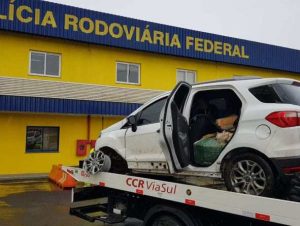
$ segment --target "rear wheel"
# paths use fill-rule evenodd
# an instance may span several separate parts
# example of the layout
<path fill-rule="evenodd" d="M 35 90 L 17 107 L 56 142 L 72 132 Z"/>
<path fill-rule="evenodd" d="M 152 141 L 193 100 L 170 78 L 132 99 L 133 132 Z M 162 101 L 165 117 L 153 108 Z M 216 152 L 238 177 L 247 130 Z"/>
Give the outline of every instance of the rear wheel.
<path fill-rule="evenodd" d="M 150 226 L 189 226 L 187 225 L 182 223 L 181 221 L 170 215 L 163 215 L 156 217 L 156 219 L 155 219 L 149 224 L 147 225 Z"/>
<path fill-rule="evenodd" d="M 165 205 L 155 205 L 147 211 L 146 215 L 144 218 L 144 226 L 202 226 L 202 224 L 199 219 L 195 219 L 191 213 L 186 211 L 181 208 Z"/>
<path fill-rule="evenodd" d="M 274 192 L 275 177 L 271 167 L 263 158 L 255 154 L 251 153 L 240 153 L 233 157 L 226 163 L 223 174 L 226 186 L 229 191 L 247 194 L 262 196 L 272 196 Z"/>
<path fill-rule="evenodd" d="M 288 200 L 299 202 L 300 202 L 300 174 L 298 173 L 299 174 L 295 174 L 294 178 L 291 181 L 291 187 L 288 193 Z"/>

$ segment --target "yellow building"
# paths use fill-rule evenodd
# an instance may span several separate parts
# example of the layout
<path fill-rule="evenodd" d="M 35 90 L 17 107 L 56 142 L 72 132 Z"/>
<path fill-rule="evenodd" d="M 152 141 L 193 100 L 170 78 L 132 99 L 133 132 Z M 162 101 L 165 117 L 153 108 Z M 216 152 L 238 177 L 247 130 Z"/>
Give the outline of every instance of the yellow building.
<path fill-rule="evenodd" d="M 183 80 L 192 83 L 218 79 L 231 78 L 235 76 L 254 75 L 266 77 L 285 77 L 298 78 L 300 71 L 300 51 L 258 43 L 137 20 L 37 0 L 31 1 L 17 1 L 1 0 L 0 7 L 0 121 L 1 126 L 0 135 L 0 175 L 48 173 L 52 164 L 76 165 L 86 155 L 85 151 L 92 147 L 101 130 L 127 115 L 147 100 L 166 90 L 172 89 L 177 82 Z"/>

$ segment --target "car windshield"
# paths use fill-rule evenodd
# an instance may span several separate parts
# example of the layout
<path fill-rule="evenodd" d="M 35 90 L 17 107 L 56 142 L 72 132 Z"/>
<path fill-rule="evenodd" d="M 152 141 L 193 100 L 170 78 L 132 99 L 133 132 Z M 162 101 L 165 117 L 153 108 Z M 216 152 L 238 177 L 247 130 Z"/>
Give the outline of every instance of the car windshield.
<path fill-rule="evenodd" d="M 295 82 L 291 84 L 282 84 L 284 83 L 266 85 L 253 88 L 249 90 L 258 100 L 264 103 L 282 103 L 298 105 L 300 106 L 300 83 L 296 82 Z"/>

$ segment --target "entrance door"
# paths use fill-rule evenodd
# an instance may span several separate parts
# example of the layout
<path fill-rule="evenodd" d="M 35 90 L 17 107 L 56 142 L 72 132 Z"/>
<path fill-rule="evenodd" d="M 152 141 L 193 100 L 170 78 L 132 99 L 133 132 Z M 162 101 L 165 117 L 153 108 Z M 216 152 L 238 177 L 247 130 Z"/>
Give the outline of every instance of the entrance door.
<path fill-rule="evenodd" d="M 183 168 L 189 165 L 191 161 L 190 155 L 191 147 L 189 139 L 189 128 L 188 123 L 186 119 L 182 114 L 185 104 L 190 92 L 191 87 L 188 83 L 184 82 L 180 82 L 175 88 L 172 92 L 167 100 L 162 117 L 161 124 L 162 134 L 162 138 L 166 144 L 167 148 L 162 150 L 170 153 L 165 153 L 166 156 L 170 156 L 173 167 L 175 171 L 179 171 Z"/>

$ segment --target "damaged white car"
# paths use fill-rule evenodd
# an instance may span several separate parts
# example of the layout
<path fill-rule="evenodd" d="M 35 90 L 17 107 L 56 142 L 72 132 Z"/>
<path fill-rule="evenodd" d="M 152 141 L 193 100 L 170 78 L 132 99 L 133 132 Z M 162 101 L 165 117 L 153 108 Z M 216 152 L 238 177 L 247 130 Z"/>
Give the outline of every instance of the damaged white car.
<path fill-rule="evenodd" d="M 126 173 L 130 172 L 146 174 L 181 176 L 201 176 L 223 178 L 228 190 L 236 192 L 256 195 L 271 196 L 275 191 L 278 181 L 284 181 L 285 177 L 300 171 L 300 81 L 288 79 L 249 79 L 247 80 L 230 80 L 216 81 L 192 85 L 183 82 L 179 83 L 171 93 L 167 93 L 157 97 L 143 105 L 129 116 L 123 120 L 102 131 L 101 135 L 96 142 L 96 151 L 89 156 L 84 162 L 84 168 L 92 175 L 104 170 L 119 173 Z"/>

